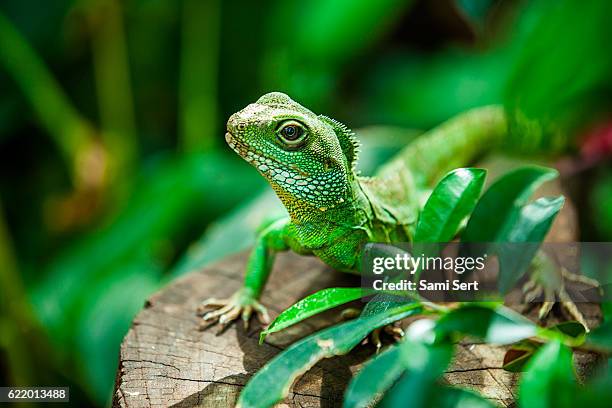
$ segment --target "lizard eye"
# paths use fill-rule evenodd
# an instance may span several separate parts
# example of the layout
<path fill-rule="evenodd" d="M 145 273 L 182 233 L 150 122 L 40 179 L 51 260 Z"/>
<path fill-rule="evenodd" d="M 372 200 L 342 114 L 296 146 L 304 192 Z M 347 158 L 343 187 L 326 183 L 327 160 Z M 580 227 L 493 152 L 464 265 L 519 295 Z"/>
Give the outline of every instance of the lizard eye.
<path fill-rule="evenodd" d="M 277 132 L 278 137 L 282 143 L 290 147 L 298 147 L 305 141 L 306 137 L 306 131 L 303 125 L 296 121 L 290 120 L 282 123 Z"/>

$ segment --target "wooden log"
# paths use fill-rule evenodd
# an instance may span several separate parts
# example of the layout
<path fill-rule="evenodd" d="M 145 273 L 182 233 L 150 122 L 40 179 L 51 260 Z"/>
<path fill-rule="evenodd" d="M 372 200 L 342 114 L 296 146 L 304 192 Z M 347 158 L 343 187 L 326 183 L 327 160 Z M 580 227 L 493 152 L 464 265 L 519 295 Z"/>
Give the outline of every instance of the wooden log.
<path fill-rule="evenodd" d="M 241 390 L 253 374 L 291 342 L 340 320 L 339 310 L 332 310 L 279 333 L 269 336 L 264 344 L 258 345 L 259 326 L 247 331 L 240 324 L 232 326 L 220 334 L 215 327 L 203 332 L 198 330 L 200 319 L 194 314 L 198 303 L 208 297 L 228 297 L 241 286 L 247 254 L 241 253 L 179 279 L 151 297 L 135 319 L 121 346 L 113 403 L 113 407 L 233 407 Z M 304 296 L 327 287 L 360 285 L 359 277 L 335 272 L 315 258 L 284 253 L 279 255 L 262 299 L 273 317 Z M 444 378 L 449 384 L 474 389 L 501 406 L 511 406 L 516 396 L 517 375 L 501 370 L 505 348 L 471 342 L 458 344 L 454 360 Z M 374 351 L 373 345 L 359 346 L 348 355 L 327 360 L 318 364 L 297 381 L 283 405 L 318 407 L 341 406 L 343 392 L 352 376 Z M 577 227 L 575 211 L 569 202 L 555 223 L 548 240 L 557 242 L 575 239 Z M 581 303 L 581 309 L 592 326 L 600 318 L 599 307 Z M 576 358 L 579 372 L 585 372 L 592 364 L 595 355 L 580 352 Z M 559 184 L 549 184 L 543 193 L 549 194 L 560 193 Z M 559 321 L 559 316 L 551 316 L 550 324 Z"/>
<path fill-rule="evenodd" d="M 290 342 L 339 319 L 336 311 L 311 319 L 289 330 L 270 336 L 263 345 L 258 345 L 258 326 L 246 332 L 241 323 L 230 327 L 220 335 L 215 327 L 203 332 L 197 330 L 200 319 L 194 314 L 200 300 L 210 296 L 227 297 L 240 287 L 247 254 L 242 253 L 203 270 L 183 277 L 150 298 L 145 307 L 136 317 L 121 347 L 120 360 L 113 406 L 126 407 L 198 406 L 211 407 L 233 406 L 241 389 L 249 377 Z M 279 255 L 262 300 L 269 308 L 271 315 L 276 315 L 299 299 L 317 290 L 332 286 L 359 286 L 359 277 L 334 272 L 316 259 L 287 253 Z M 356 353 L 321 363 L 297 382 L 287 402 L 291 405 L 319 406 L 324 401 L 338 401 L 356 366 L 371 352 L 371 348 L 361 348 Z"/>

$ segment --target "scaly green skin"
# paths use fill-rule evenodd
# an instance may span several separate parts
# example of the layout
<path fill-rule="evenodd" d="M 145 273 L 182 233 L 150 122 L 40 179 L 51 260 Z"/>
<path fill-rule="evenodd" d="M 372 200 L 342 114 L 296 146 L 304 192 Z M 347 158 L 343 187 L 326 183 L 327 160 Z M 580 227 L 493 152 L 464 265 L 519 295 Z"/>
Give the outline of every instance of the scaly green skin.
<path fill-rule="evenodd" d="M 275 253 L 290 249 L 299 254 L 314 255 L 335 269 L 346 272 L 358 273 L 364 242 L 405 242 L 410 241 L 420 206 L 433 183 L 449 170 L 466 165 L 504 140 L 508 132 L 506 117 L 502 107 L 485 107 L 466 112 L 427 133 L 400 152 L 372 178 L 359 177 L 354 170 L 358 152 L 358 143 L 349 129 L 337 121 L 314 113 L 295 102 L 285 94 L 274 92 L 266 95 L 230 117 L 227 124 L 226 140 L 230 147 L 251 164 L 268 180 L 289 213 L 290 218 L 278 220 L 260 234 L 249 259 L 243 288 L 231 298 L 223 300 L 209 299 L 201 304 L 201 310 L 213 306 L 221 309 L 204 314 L 204 320 L 218 320 L 222 326 L 242 316 L 246 326 L 254 310 L 263 322 L 269 320 L 264 308 L 258 301 L 272 266 Z"/>

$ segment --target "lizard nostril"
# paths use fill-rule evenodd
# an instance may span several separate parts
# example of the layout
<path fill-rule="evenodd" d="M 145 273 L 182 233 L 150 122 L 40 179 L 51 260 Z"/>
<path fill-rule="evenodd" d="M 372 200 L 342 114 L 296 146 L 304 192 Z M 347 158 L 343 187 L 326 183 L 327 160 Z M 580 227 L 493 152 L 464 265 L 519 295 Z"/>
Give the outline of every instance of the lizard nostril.
<path fill-rule="evenodd" d="M 236 126 L 237 130 L 242 131 L 246 129 L 246 123 L 242 122 L 239 122 Z"/>

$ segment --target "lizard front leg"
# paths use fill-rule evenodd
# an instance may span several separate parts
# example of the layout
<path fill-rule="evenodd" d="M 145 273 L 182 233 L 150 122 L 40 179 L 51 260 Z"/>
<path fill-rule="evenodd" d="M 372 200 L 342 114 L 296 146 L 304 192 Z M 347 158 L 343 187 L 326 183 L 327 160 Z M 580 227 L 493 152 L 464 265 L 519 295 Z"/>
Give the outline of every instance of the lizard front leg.
<path fill-rule="evenodd" d="M 264 324 L 269 323 L 269 317 L 266 309 L 258 300 L 262 292 L 272 268 L 276 252 L 289 249 L 289 237 L 287 229 L 291 222 L 287 218 L 276 221 L 261 232 L 258 237 L 248 260 L 243 287 L 230 297 L 226 299 L 209 298 L 203 301 L 198 307 L 197 313 L 202 316 L 206 326 L 217 322 L 224 327 L 241 316 L 246 329 L 254 311 L 259 319 Z M 217 310 L 206 312 L 207 308 L 218 308 Z"/>

